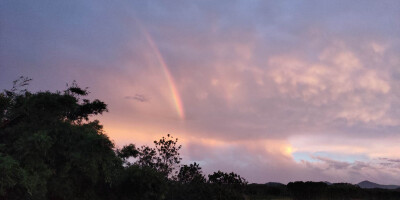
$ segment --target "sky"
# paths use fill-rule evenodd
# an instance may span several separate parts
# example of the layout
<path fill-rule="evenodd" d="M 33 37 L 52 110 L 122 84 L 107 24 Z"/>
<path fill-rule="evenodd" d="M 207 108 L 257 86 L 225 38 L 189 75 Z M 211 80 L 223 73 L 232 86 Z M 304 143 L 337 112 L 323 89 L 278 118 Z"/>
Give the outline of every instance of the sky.
<path fill-rule="evenodd" d="M 182 148 L 183 164 L 198 162 L 206 175 L 218 170 L 238 173 L 252 183 L 303 181 L 323 181 L 356 183 L 365 180 L 386 184 L 400 184 L 400 1 L 369 1 L 365 0 L 339 1 L 310 0 L 306 1 L 258 1 L 252 0 L 206 1 L 140 1 L 72 0 L 68 1 L 38 0 L 34 1 L 4 0 L 0 2 L 0 89 L 9 89 L 19 76 L 26 76 L 33 79 L 28 88 L 32 91 L 47 90 L 64 90 L 74 79 L 80 86 L 89 88 L 91 99 L 99 99 L 108 104 L 109 112 L 97 117 L 104 126 L 105 131 L 118 147 L 131 143 L 138 145 L 152 145 L 152 141 L 168 134 L 178 138 Z"/>

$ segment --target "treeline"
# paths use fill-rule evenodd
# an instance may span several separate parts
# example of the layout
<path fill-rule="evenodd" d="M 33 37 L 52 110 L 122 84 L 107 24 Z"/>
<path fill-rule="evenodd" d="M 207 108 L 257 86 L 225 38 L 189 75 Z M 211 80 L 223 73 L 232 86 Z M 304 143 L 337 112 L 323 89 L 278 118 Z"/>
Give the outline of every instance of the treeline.
<path fill-rule="evenodd" d="M 8 200 L 29 199 L 37 200 L 47 199 L 56 200 L 89 199 L 125 200 L 132 199 L 169 199 L 173 200 L 186 199 L 243 199 L 243 193 L 246 180 L 234 173 L 216 172 L 207 176 L 203 175 L 201 168 L 197 163 L 181 166 L 180 147 L 178 140 L 169 135 L 154 142 L 154 147 L 146 146 L 136 147 L 133 143 L 117 150 L 113 143 L 104 132 L 98 121 L 90 121 L 89 117 L 107 112 L 107 104 L 97 99 L 92 101 L 85 98 L 88 94 L 87 89 L 82 89 L 74 83 L 63 92 L 55 92 L 43 91 L 34 93 L 21 89 L 29 83 L 29 79 L 22 77 L 14 83 L 13 88 L 0 93 L 0 199 Z"/>
<path fill-rule="evenodd" d="M 85 98 L 88 94 L 87 89 L 82 89 L 74 83 L 63 92 L 55 92 L 43 91 L 34 93 L 21 89 L 28 84 L 30 80 L 23 77 L 15 82 L 12 89 L 0 93 L 0 200 L 45 200 L 87 200 L 91 199 L 118 200 L 202 200 L 277 199 L 400 199 L 400 191 L 375 189 L 367 190 L 348 184 L 338 184 L 328 185 L 324 183 L 306 182 L 296 182 L 285 185 L 276 183 L 272 184 L 247 184 L 246 180 L 233 172 L 229 173 L 218 171 L 206 176 L 202 172 L 201 166 L 197 163 L 182 165 L 179 151 L 181 147 L 178 143 L 178 139 L 169 135 L 153 142 L 154 146 L 137 146 L 130 144 L 118 149 L 103 131 L 99 121 L 90 121 L 89 117 L 107 112 L 107 104 L 97 99 L 92 101 Z"/>
<path fill-rule="evenodd" d="M 271 184 L 272 183 L 264 184 L 250 184 L 246 186 L 245 193 L 249 199 L 255 200 L 260 199 L 282 199 L 305 200 L 349 200 L 353 199 L 374 200 L 396 200 L 400 199 L 400 189 L 393 190 L 385 189 L 365 189 L 361 188 L 357 185 L 346 183 L 339 183 L 329 184 L 322 182 L 303 182 L 291 182 L 286 185 L 277 183 Z"/>

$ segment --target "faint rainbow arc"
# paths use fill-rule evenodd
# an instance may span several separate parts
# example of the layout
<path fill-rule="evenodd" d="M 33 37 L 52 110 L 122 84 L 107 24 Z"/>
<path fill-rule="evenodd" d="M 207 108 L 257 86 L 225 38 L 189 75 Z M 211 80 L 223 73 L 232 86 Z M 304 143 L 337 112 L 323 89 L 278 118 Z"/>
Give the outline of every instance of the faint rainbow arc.
<path fill-rule="evenodd" d="M 140 23 L 138 23 L 142 32 L 151 48 L 156 56 L 158 61 L 162 67 L 163 71 L 168 83 L 177 112 L 180 118 L 183 119 L 185 118 L 184 108 L 181 99 L 180 95 L 176 87 L 175 81 L 170 72 L 168 66 L 165 61 L 158 48 L 151 36 L 146 30 Z"/>

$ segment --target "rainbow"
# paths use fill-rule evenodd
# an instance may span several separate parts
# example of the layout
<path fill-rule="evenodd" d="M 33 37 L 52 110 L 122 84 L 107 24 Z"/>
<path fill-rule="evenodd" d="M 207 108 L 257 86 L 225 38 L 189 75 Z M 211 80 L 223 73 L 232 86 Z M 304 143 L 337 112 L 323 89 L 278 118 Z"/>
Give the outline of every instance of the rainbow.
<path fill-rule="evenodd" d="M 172 96 L 176 111 L 181 119 L 184 119 L 185 117 L 183 104 L 181 100 L 180 95 L 177 89 L 174 79 L 171 74 L 167 65 L 159 49 L 155 43 L 151 36 L 146 30 L 140 23 L 138 23 L 141 30 L 147 41 L 154 53 L 163 71 L 168 83 Z"/>

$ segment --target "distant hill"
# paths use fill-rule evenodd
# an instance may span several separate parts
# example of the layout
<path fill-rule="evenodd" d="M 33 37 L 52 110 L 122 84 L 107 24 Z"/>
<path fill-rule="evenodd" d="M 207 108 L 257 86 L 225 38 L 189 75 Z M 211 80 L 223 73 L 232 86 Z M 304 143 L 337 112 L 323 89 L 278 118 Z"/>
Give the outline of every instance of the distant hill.
<path fill-rule="evenodd" d="M 267 182 L 269 183 L 265 183 L 265 185 L 270 186 L 284 186 L 284 184 L 277 182 Z"/>
<path fill-rule="evenodd" d="M 400 186 L 398 185 L 382 185 L 368 181 L 366 180 L 367 181 L 363 181 L 357 184 L 360 188 L 369 189 L 375 188 L 388 189 L 396 189 L 400 188 Z"/>
<path fill-rule="evenodd" d="M 328 185 L 332 185 L 332 183 L 327 181 L 324 181 L 324 183 L 326 183 Z"/>

